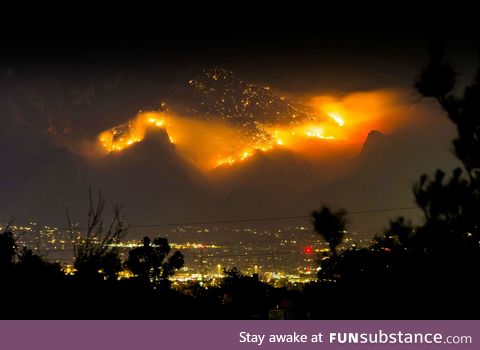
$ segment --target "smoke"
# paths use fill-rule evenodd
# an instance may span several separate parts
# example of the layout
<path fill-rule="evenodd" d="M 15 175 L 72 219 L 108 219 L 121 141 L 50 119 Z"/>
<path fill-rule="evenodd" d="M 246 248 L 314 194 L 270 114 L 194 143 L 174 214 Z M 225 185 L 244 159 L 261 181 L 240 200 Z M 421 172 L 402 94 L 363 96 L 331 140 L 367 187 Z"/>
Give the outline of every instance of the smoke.
<path fill-rule="evenodd" d="M 403 90 L 378 90 L 362 92 L 355 92 L 347 94 L 343 96 L 332 96 L 327 95 L 315 96 L 310 99 L 310 103 L 320 110 L 330 115 L 339 115 L 343 117 L 345 124 L 343 129 L 345 137 L 350 141 L 355 142 L 363 142 L 368 134 L 372 130 L 377 130 L 388 134 L 393 132 L 408 122 L 407 117 L 411 105 L 408 94 Z"/>
<path fill-rule="evenodd" d="M 360 150 L 369 132 L 374 129 L 385 133 L 391 133 L 405 123 L 409 108 L 405 94 L 400 91 L 390 90 L 356 92 L 342 96 L 328 95 L 320 95 L 308 97 L 304 110 L 312 110 L 312 114 L 299 118 L 294 114 L 288 117 L 271 110 L 271 104 L 267 103 L 270 112 L 275 115 L 267 122 L 255 121 L 256 132 L 251 131 L 252 118 L 248 118 L 249 123 L 242 124 L 236 120 L 222 116 L 215 118 L 197 114 L 182 116 L 165 107 L 159 111 L 142 112 L 126 123 L 114 127 L 101 133 L 98 140 L 104 155 L 110 152 L 120 152 L 127 147 L 132 147 L 143 140 L 148 128 L 160 128 L 166 130 L 171 143 L 175 144 L 179 154 L 200 169 L 207 172 L 218 167 L 227 167 L 246 160 L 260 153 L 270 152 L 274 150 L 285 149 L 313 162 L 328 159 L 348 158 Z M 268 90 L 268 98 L 272 98 L 272 93 Z M 289 107 L 292 102 L 285 101 Z"/>

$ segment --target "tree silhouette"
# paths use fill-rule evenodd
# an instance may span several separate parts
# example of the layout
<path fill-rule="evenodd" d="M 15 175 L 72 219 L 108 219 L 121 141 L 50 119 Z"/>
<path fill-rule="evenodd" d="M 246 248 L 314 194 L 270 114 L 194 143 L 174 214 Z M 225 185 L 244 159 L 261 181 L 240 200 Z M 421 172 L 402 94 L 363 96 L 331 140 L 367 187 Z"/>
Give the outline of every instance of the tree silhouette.
<path fill-rule="evenodd" d="M 451 104 L 447 101 L 450 97 L 446 96 L 451 92 L 455 85 L 457 73 L 454 67 L 444 60 L 444 48 L 443 41 L 438 37 L 432 44 L 429 51 L 429 57 L 427 65 L 422 69 L 420 75 L 415 79 L 414 86 L 421 95 L 425 97 L 432 97 L 437 99 L 441 105 L 449 106 Z"/>
<path fill-rule="evenodd" d="M 333 256 L 338 257 L 337 248 L 342 242 L 345 234 L 347 212 L 343 209 L 340 209 L 334 213 L 328 206 L 324 206 L 321 210 L 312 212 L 313 223 L 315 231 L 323 237 L 327 242 Z"/>
<path fill-rule="evenodd" d="M 129 251 L 128 258 L 125 263 L 126 267 L 136 276 L 145 282 L 149 282 L 164 285 L 169 285 L 168 280 L 175 272 L 175 270 L 182 268 L 184 264 L 184 258 L 180 251 L 176 251 L 171 255 L 169 256 L 171 249 L 166 238 L 154 238 L 153 243 L 149 237 L 144 237 L 142 246 L 133 249 Z"/>
<path fill-rule="evenodd" d="M 220 287 L 222 302 L 225 314 L 224 316 L 228 318 L 242 319 L 249 318 L 266 318 L 268 310 L 274 308 L 275 304 L 273 296 L 273 287 L 267 284 L 262 282 L 258 279 L 258 275 L 250 276 L 241 273 L 235 266 L 231 268 L 223 270 L 224 276 L 221 282 Z"/>
<path fill-rule="evenodd" d="M 406 247 L 408 243 L 408 241 L 414 230 L 411 222 L 407 220 L 403 217 L 400 217 L 394 220 L 390 220 L 389 227 L 385 233 L 385 236 L 391 238 L 396 238 L 401 246 Z"/>
<path fill-rule="evenodd" d="M 408 249 L 410 239 L 414 233 L 414 228 L 411 221 L 407 220 L 403 217 L 399 217 L 395 219 L 390 220 L 388 228 L 384 232 L 383 236 L 379 236 L 375 237 L 374 242 L 372 246 L 373 249 L 383 249 L 389 251 L 397 249 L 403 250 Z"/>
<path fill-rule="evenodd" d="M 472 236 L 478 241 L 480 237 L 480 218 L 478 214 L 480 210 L 480 68 L 477 73 L 472 84 L 468 85 L 461 96 L 457 96 L 454 89 L 457 75 L 454 67 L 446 61 L 442 41 L 435 41 L 430 50 L 429 61 L 415 82 L 416 89 L 422 96 L 435 98 L 456 127 L 457 135 L 453 142 L 455 155 L 462 163 L 466 171 L 466 177 L 462 168 L 455 169 L 450 180 L 445 180 L 446 174 L 438 169 L 432 180 L 428 175 L 423 175 L 414 187 L 414 193 L 417 204 L 421 207 L 424 212 L 427 223 L 431 226 L 436 226 L 439 231 L 448 226 L 451 232 L 450 236 L 458 240 L 463 239 L 465 235 Z"/>
<path fill-rule="evenodd" d="M 61 281 L 64 276 L 61 270 L 61 266 L 57 263 L 50 263 L 40 256 L 36 254 L 30 249 L 23 247 L 18 255 L 18 261 L 16 265 L 17 273 L 25 278 L 27 278 L 31 281 L 35 281 L 38 283 L 55 280 L 55 282 Z"/>
<path fill-rule="evenodd" d="M 102 221 L 105 199 L 101 192 L 98 192 L 98 197 L 96 203 L 94 202 L 91 190 L 89 188 L 89 199 L 90 205 L 88 215 L 88 223 L 86 235 L 82 239 L 80 243 L 74 246 L 75 259 L 74 266 L 77 270 L 77 275 L 81 278 L 86 278 L 90 279 L 94 278 L 103 277 L 111 279 L 115 279 L 121 268 L 121 261 L 118 255 L 118 248 L 114 246 L 114 243 L 118 243 L 126 234 L 129 229 L 121 215 L 121 207 L 115 205 L 113 218 L 107 228 L 104 227 Z M 74 229 L 70 222 L 70 229 L 72 233 Z"/>
<path fill-rule="evenodd" d="M 16 254 L 17 246 L 14 238 L 12 232 L 8 231 L 8 226 L 4 233 L 0 233 L 0 271 L 5 270 L 13 264 Z"/>
<path fill-rule="evenodd" d="M 18 247 L 12 231 L 10 229 L 12 222 L 11 220 L 6 226 L 0 234 L 0 275 L 10 269 L 14 265 L 17 255 L 17 251 Z"/>
<path fill-rule="evenodd" d="M 456 71 L 452 64 L 448 63 L 445 59 L 443 41 L 437 40 L 431 46 L 428 63 L 423 69 L 414 84 L 418 92 L 424 97 L 434 97 L 447 114 L 448 118 L 454 123 L 457 129 L 457 137 L 453 142 L 456 156 L 461 160 L 469 176 L 473 179 L 478 178 L 480 167 L 480 69 L 478 70 L 473 83 L 465 88 L 463 96 L 459 97 L 454 94 L 454 88 L 456 84 Z"/>

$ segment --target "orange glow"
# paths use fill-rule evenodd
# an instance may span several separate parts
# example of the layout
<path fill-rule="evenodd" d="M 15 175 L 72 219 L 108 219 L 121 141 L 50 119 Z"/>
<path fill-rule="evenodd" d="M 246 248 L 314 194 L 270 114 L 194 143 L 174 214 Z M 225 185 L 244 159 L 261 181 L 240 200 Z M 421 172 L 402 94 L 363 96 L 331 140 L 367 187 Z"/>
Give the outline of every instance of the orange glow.
<path fill-rule="evenodd" d="M 166 125 L 166 115 L 158 112 L 144 112 L 138 114 L 136 118 L 125 124 L 105 131 L 100 134 L 98 138 L 103 147 L 108 151 L 106 152 L 120 151 L 127 147 L 143 140 L 145 136 L 146 132 L 149 127 L 160 128 L 164 128 Z"/>
<path fill-rule="evenodd" d="M 214 121 L 197 118 L 187 118 L 168 112 L 142 112 L 129 122 L 105 131 L 99 135 L 98 140 L 106 152 L 118 152 L 143 140 L 149 128 L 159 128 L 165 130 L 171 143 L 175 144 L 178 153 L 200 168 L 207 171 L 220 166 L 233 165 L 251 158 L 259 152 L 268 152 L 275 149 L 286 149 L 304 155 L 325 152 L 332 157 L 337 156 L 334 150 L 348 148 L 354 150 L 359 150 L 369 132 L 375 130 L 388 133 L 396 129 L 406 112 L 405 104 L 399 100 L 399 95 L 391 91 L 376 91 L 355 93 L 340 97 L 334 96 L 316 96 L 310 99 L 309 104 L 317 110 L 319 116 L 301 120 L 295 119 L 288 123 L 271 123 L 259 126 L 258 134 L 248 133 L 224 120 Z M 327 143 L 332 145 L 325 147 Z"/>
<path fill-rule="evenodd" d="M 339 113 L 335 112 L 331 112 L 326 114 L 331 118 L 340 126 L 344 126 L 344 121 L 342 117 Z"/>
<path fill-rule="evenodd" d="M 269 137 L 266 141 L 248 144 L 245 148 L 218 160 L 215 166 L 230 165 L 246 160 L 258 152 L 266 152 L 278 148 L 284 148 L 292 150 L 305 139 L 314 138 L 324 140 L 335 140 L 341 133 L 339 132 L 335 134 L 334 131 L 338 126 L 333 126 L 328 122 L 322 122 L 325 124 L 316 124 L 309 122 L 286 126 L 265 127 L 264 131 Z"/>
<path fill-rule="evenodd" d="M 310 99 L 310 104 L 318 110 L 325 113 L 340 126 L 344 127 L 344 134 L 350 141 L 357 142 L 363 142 L 368 134 L 372 130 L 377 130 L 386 133 L 390 133 L 400 125 L 408 113 L 407 105 L 399 93 L 391 90 L 379 90 L 381 91 L 359 92 L 353 93 L 343 96 L 316 96 Z"/>
<path fill-rule="evenodd" d="M 240 132 L 225 124 L 188 119 L 171 115 L 167 116 L 165 112 L 141 112 L 135 118 L 127 123 L 102 132 L 98 138 L 104 149 L 108 152 L 118 152 L 141 141 L 149 128 L 161 128 L 166 131 L 171 142 L 177 146 L 180 152 L 201 168 L 210 169 L 224 165 L 231 165 L 250 158 L 258 151 L 266 152 L 279 147 L 292 148 L 301 138 L 316 138 L 326 140 L 335 140 L 333 132 L 340 127 L 329 121 L 323 122 L 322 126 L 311 122 L 305 123 L 297 123 L 289 126 L 265 127 L 263 131 L 267 136 L 264 140 L 260 141 L 251 140 Z"/>

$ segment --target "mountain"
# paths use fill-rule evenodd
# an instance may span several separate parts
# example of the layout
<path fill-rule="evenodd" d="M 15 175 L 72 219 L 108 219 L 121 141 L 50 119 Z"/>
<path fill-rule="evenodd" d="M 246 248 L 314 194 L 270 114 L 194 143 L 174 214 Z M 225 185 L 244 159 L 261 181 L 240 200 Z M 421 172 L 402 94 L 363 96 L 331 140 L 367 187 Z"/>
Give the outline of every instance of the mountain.
<path fill-rule="evenodd" d="M 287 211 L 292 200 L 305 191 L 315 182 L 314 167 L 294 153 L 287 150 L 275 150 L 267 153 L 259 151 L 252 157 L 242 162 L 217 168 L 210 175 L 217 191 L 222 195 L 223 201 L 222 209 L 226 217 L 252 217 L 278 215 Z"/>
<path fill-rule="evenodd" d="M 212 216 L 214 212 L 215 199 L 211 194 L 209 182 L 202 173 L 178 155 L 175 146 L 169 140 L 168 136 L 164 131 L 160 130 L 150 130 L 143 141 L 118 153 L 114 152 L 92 163 L 92 171 L 96 174 L 98 179 L 97 186 L 103 189 L 108 199 L 116 203 L 124 204 L 127 217 L 134 223 L 165 223 L 190 221 L 204 219 Z"/>
<path fill-rule="evenodd" d="M 436 168 L 451 169 L 458 165 L 453 156 L 448 157 L 447 150 L 432 144 L 429 139 L 410 133 L 401 133 L 386 135 L 378 131 L 371 131 L 364 143 L 362 150 L 353 161 L 353 168 L 348 174 L 329 183 L 317 186 L 313 189 L 300 201 L 296 203 L 296 208 L 302 208 L 307 212 L 319 207 L 323 203 L 337 207 L 341 206 L 351 211 L 408 207 L 415 206 L 412 191 L 412 185 L 424 173 L 432 173 Z M 419 211 L 405 211 L 378 213 L 368 213 L 351 216 L 351 228 L 358 231 L 369 233 L 377 231 L 386 225 L 389 217 L 404 215 L 419 219 Z"/>

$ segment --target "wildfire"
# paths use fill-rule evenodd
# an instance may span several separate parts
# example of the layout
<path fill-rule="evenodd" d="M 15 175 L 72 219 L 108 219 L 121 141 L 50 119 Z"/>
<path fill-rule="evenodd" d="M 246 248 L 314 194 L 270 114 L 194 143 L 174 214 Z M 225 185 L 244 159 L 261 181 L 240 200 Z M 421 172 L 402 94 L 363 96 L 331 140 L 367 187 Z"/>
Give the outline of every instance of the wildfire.
<path fill-rule="evenodd" d="M 119 152 L 142 141 L 149 129 L 161 129 L 165 131 L 171 143 L 175 145 L 178 153 L 202 169 L 207 171 L 222 166 L 232 165 L 245 161 L 262 152 L 269 152 L 276 149 L 286 149 L 312 158 L 323 152 L 331 152 L 331 147 L 324 147 L 326 143 L 337 144 L 359 150 L 369 131 L 373 129 L 389 132 L 405 112 L 405 108 L 396 99 L 396 95 L 387 91 L 356 93 L 341 97 L 327 96 L 318 96 L 311 99 L 309 106 L 317 112 L 302 118 L 292 115 L 288 118 L 282 116 L 272 120 L 255 121 L 253 129 L 251 119 L 248 114 L 240 119 L 224 118 L 217 120 L 211 118 L 185 117 L 171 113 L 165 109 L 159 112 L 153 111 L 140 113 L 134 118 L 126 123 L 102 132 L 97 139 L 105 152 Z M 238 122 L 245 119 L 245 123 Z M 248 127 L 243 128 L 246 122 Z M 287 112 L 292 112 L 290 107 Z"/>
<path fill-rule="evenodd" d="M 344 124 L 345 124 L 343 119 L 338 112 L 330 112 L 332 113 L 327 113 L 328 116 L 335 121 L 338 125 L 339 126 L 344 126 Z"/>
<path fill-rule="evenodd" d="M 123 125 L 121 125 L 105 131 L 100 134 L 98 138 L 104 149 L 108 152 L 120 151 L 127 147 L 139 142 L 143 140 L 148 128 L 165 128 L 167 122 L 165 113 L 159 112 L 144 112 L 139 114 L 136 118 Z"/>
<path fill-rule="evenodd" d="M 334 140 L 340 137 L 339 128 L 345 124 L 339 114 L 331 117 L 335 123 L 327 121 L 315 123 L 308 121 L 285 125 L 266 126 L 262 128 L 262 137 L 250 136 L 234 130 L 228 137 L 221 137 L 221 132 L 211 131 L 205 136 L 197 136 L 201 139 L 212 138 L 212 132 L 216 139 L 224 140 L 224 144 L 231 143 L 230 147 L 224 147 L 220 144 L 210 146 L 213 150 L 207 153 L 211 159 L 206 161 L 206 164 L 199 164 L 200 167 L 210 169 L 225 165 L 232 165 L 250 158 L 258 152 L 267 152 L 276 148 L 292 148 L 303 139 L 314 138 L 324 140 Z M 188 156 L 198 151 L 199 146 L 186 141 L 191 138 L 191 132 L 195 133 L 195 125 L 186 124 L 177 117 L 168 116 L 166 112 L 141 112 L 133 119 L 125 124 L 114 127 L 101 133 L 98 138 L 100 143 L 106 152 L 118 152 L 143 140 L 148 128 L 160 128 L 167 132 L 170 142 L 176 144 L 180 152 L 184 152 Z M 231 136 L 237 138 L 237 142 L 232 142 Z M 214 149 L 218 151 L 216 155 L 211 153 Z"/>
<path fill-rule="evenodd" d="M 309 122 L 286 126 L 278 126 L 274 128 L 266 128 L 265 131 L 269 136 L 268 140 L 256 145 L 247 147 L 248 148 L 242 150 L 235 155 L 230 155 L 217 161 L 216 166 L 231 165 L 243 161 L 251 157 L 258 152 L 266 152 L 279 147 L 290 149 L 294 148 L 297 144 L 301 143 L 303 139 L 314 138 L 324 140 L 334 140 L 339 138 L 333 134 L 335 134 L 335 130 L 344 125 L 343 120 L 338 116 L 337 125 L 330 125 L 327 123 L 319 124 L 313 124 Z M 325 130 L 330 130 L 330 134 Z M 340 134 L 337 129 L 336 134 Z"/>

